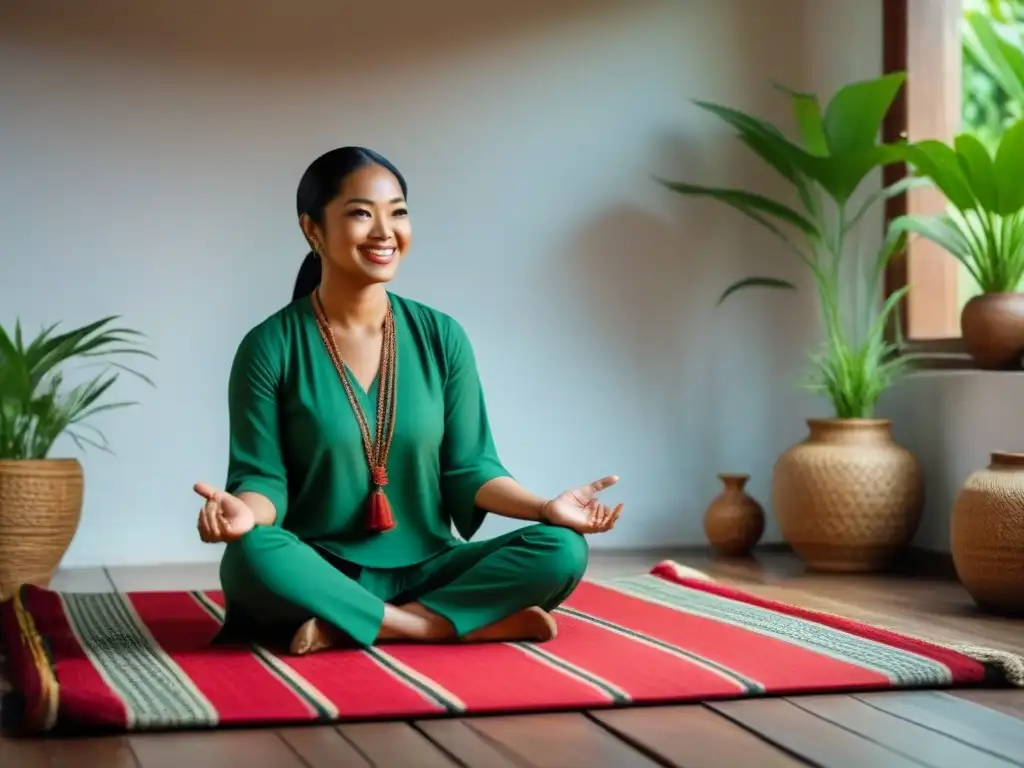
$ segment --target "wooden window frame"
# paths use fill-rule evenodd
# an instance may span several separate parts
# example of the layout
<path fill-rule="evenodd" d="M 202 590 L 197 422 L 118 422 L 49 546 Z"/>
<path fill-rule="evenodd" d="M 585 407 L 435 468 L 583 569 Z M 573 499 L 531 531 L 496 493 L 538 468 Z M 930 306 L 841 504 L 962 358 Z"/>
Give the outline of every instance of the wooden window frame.
<path fill-rule="evenodd" d="M 905 138 L 914 141 L 935 137 L 950 142 L 959 129 L 961 108 L 961 45 L 960 40 L 961 0 L 881 0 L 883 17 L 883 72 L 904 71 L 908 77 L 883 125 L 883 139 L 890 142 Z M 900 312 L 901 329 L 907 353 L 929 356 L 927 367 L 948 368 L 972 367 L 960 335 L 958 284 L 961 270 L 955 259 L 932 243 L 917 237 L 905 251 L 894 256 L 885 273 L 884 287 L 886 296 L 908 285 L 912 286 Z M 884 214 L 886 223 L 907 212 L 934 213 L 943 211 L 946 202 L 938 191 L 926 187 L 886 201 Z M 906 176 L 906 168 L 901 164 L 883 169 L 883 183 L 887 186 Z"/>

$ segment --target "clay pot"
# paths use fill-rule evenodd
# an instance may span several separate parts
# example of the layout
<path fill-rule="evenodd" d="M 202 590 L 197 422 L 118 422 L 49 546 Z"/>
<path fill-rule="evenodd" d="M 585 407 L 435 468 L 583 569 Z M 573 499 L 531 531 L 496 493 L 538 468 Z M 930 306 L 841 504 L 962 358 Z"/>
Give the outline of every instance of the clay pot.
<path fill-rule="evenodd" d="M 1024 293 L 992 293 L 973 297 L 965 305 L 961 314 L 961 331 L 968 352 L 980 368 L 996 370 L 1020 368 L 1024 350 Z"/>
<path fill-rule="evenodd" d="M 7 599 L 20 585 L 29 584 L 47 587 L 66 552 L 78 528 L 82 509 L 84 482 L 82 469 L 78 461 L 73 459 L 48 459 L 44 460 L 0 460 L 0 601 Z"/>
<path fill-rule="evenodd" d="M 747 556 L 763 535 L 765 523 L 763 507 L 746 492 L 745 488 L 750 476 L 741 474 L 718 474 L 724 486 L 722 492 L 711 502 L 704 514 L 704 528 L 708 541 L 717 552 L 728 557 Z"/>
<path fill-rule="evenodd" d="M 914 455 L 893 441 L 889 419 L 808 419 L 809 437 L 785 452 L 774 465 L 772 502 L 783 536 L 810 569 L 833 572 L 869 572 L 883 569 L 913 537 L 922 516 L 924 491 L 922 474 Z"/>
<path fill-rule="evenodd" d="M 1015 616 L 1024 616 L 1024 453 L 991 453 L 991 464 L 968 477 L 957 496 L 951 520 L 951 549 L 958 576 L 967 591 L 981 608 L 999 614 Z"/>

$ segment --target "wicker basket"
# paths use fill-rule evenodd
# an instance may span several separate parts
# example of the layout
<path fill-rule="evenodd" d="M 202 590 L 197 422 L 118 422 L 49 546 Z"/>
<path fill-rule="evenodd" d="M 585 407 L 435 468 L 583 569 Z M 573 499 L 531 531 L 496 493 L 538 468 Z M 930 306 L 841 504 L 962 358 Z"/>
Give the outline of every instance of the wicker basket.
<path fill-rule="evenodd" d="M 48 585 L 67 550 L 78 528 L 83 500 L 84 479 L 81 466 L 76 459 L 48 459 L 44 460 L 0 460 L 0 600 L 6 600 L 21 584 Z"/>

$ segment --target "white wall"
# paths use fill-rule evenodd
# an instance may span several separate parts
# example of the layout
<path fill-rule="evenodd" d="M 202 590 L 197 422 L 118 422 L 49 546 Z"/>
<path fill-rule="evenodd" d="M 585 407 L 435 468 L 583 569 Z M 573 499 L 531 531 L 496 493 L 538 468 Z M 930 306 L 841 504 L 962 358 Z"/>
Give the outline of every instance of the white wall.
<path fill-rule="evenodd" d="M 196 541 L 194 480 L 222 480 L 226 455 L 225 381 L 234 348 L 244 331 L 288 300 L 303 246 L 294 216 L 294 189 L 307 162 L 334 145 L 367 144 L 390 156 L 409 178 L 416 244 L 394 289 L 451 312 L 465 324 L 475 342 L 503 458 L 523 482 L 546 494 L 611 471 L 624 478 L 610 499 L 628 502 L 620 527 L 593 545 L 615 547 L 700 542 L 702 510 L 718 489 L 716 471 L 750 472 L 752 492 L 767 502 L 770 467 L 779 453 L 804 434 L 803 418 L 826 410 L 793 388 L 815 321 L 811 294 L 752 295 L 717 310 L 713 304 L 724 285 L 752 271 L 801 278 L 800 270 L 756 226 L 712 205 L 682 201 L 651 182 L 652 173 L 711 183 L 751 184 L 770 192 L 778 183 L 737 147 L 728 130 L 687 102 L 699 96 L 789 122 L 788 107 L 770 82 L 829 93 L 842 82 L 877 75 L 881 60 L 880 5 L 859 0 L 528 0 L 486 6 L 466 0 L 377 4 L 257 1 L 12 0 L 0 6 L 0 321 L 83 323 L 112 312 L 151 335 L 157 391 L 126 382 L 120 391 L 143 405 L 99 420 L 117 453 L 82 455 L 88 481 L 83 522 L 64 564 L 128 564 L 216 559 L 220 551 Z M 497 519 L 484 530 L 495 534 L 508 526 Z"/>
<path fill-rule="evenodd" d="M 894 437 L 918 457 L 925 475 L 926 485 L 925 512 L 914 543 L 925 549 L 948 552 L 950 547 L 950 517 L 957 494 L 965 479 L 973 472 L 988 465 L 991 453 L 1001 451 L 1024 452 L 1024 374 L 966 370 L 922 372 L 909 377 L 888 393 L 880 405 L 880 414 L 894 419 Z"/>

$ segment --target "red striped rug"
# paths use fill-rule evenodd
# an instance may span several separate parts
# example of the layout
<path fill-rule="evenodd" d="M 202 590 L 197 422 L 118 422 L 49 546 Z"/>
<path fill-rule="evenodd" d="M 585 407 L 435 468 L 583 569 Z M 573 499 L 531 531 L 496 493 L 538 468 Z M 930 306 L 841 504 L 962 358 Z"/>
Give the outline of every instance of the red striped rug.
<path fill-rule="evenodd" d="M 547 644 L 429 645 L 388 645 L 368 650 L 340 650 L 294 658 L 259 647 L 218 647 L 206 645 L 221 624 L 223 599 L 219 592 L 59 593 L 28 586 L 0 607 L 9 678 L 25 730 L 37 732 L 58 728 L 144 730 L 549 711 L 785 694 L 1006 683 L 1005 667 L 984 653 L 954 650 L 841 618 L 764 600 L 712 582 L 669 561 L 645 575 L 582 584 L 557 614 L 559 637 Z"/>

